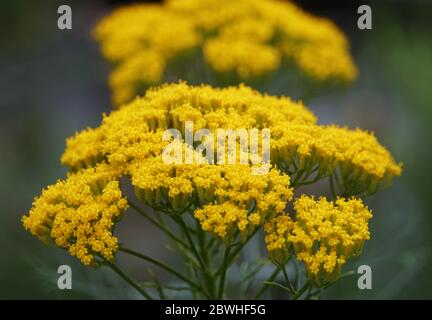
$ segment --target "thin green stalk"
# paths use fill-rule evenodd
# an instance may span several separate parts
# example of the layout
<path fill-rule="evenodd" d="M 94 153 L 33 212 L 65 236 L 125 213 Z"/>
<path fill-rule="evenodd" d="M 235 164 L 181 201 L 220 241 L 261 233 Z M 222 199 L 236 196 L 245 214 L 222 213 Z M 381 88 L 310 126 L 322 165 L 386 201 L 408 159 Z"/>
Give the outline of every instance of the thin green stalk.
<path fill-rule="evenodd" d="M 303 287 L 301 288 L 293 298 L 294 300 L 298 300 L 302 295 L 309 287 L 312 284 L 310 280 L 307 280 Z"/>
<path fill-rule="evenodd" d="M 283 285 L 277 282 L 271 281 L 264 281 L 263 283 L 270 286 L 271 284 L 271 286 L 275 286 L 280 288 L 291 293 L 291 289 L 286 286 Z"/>
<path fill-rule="evenodd" d="M 191 237 L 188 226 L 185 223 L 181 218 L 175 216 L 171 216 L 174 220 L 174 221 L 178 223 L 183 230 L 190 247 L 192 251 L 199 263 L 203 274 L 210 297 L 212 298 L 214 297 L 216 293 L 215 292 L 214 283 L 210 273 L 209 273 L 207 265 L 204 262 L 201 255 L 199 253 Z"/>
<path fill-rule="evenodd" d="M 296 261 L 293 259 L 291 260 L 293 265 L 294 265 L 294 271 L 295 275 L 294 282 L 294 286 L 296 289 L 297 290 L 299 283 L 299 275 L 300 271 L 298 266 L 297 261 Z"/>
<path fill-rule="evenodd" d="M 278 265 L 281 269 L 283 273 L 284 278 L 287 285 L 287 287 L 289 291 L 292 295 L 294 295 L 296 294 L 295 290 L 292 285 L 289 279 L 287 272 L 285 268 L 285 265 Z"/>
<path fill-rule="evenodd" d="M 189 249 L 188 245 L 185 243 L 164 226 L 154 219 L 147 214 L 129 200 L 129 205 L 134 209 L 140 214 L 157 227 L 164 232 L 176 243 L 180 244 L 184 247 L 188 249 Z"/>
<path fill-rule="evenodd" d="M 338 281 L 343 278 L 354 274 L 355 273 L 354 270 L 352 270 L 345 273 L 338 277 L 338 278 L 336 281 L 330 282 L 321 287 L 314 291 L 312 291 L 312 286 L 310 289 L 307 294 L 306 299 L 307 299 L 311 298 L 315 296 L 319 296 L 322 292 L 332 286 Z"/>
<path fill-rule="evenodd" d="M 243 278 L 242 278 L 238 281 L 233 284 L 233 288 L 234 287 L 240 286 L 243 283 L 249 280 L 255 276 L 258 272 L 260 272 L 263 266 L 263 264 L 259 264 L 255 269 L 250 272 Z"/>
<path fill-rule="evenodd" d="M 305 181 L 299 182 L 297 186 L 299 187 L 300 186 L 308 185 L 313 184 L 322 179 L 326 179 L 324 178 L 329 177 L 328 175 L 320 176 L 317 175 L 314 179 L 307 181 Z"/>
<path fill-rule="evenodd" d="M 190 230 L 186 224 L 181 218 L 175 217 L 176 218 L 173 217 L 176 222 L 180 225 L 184 232 L 187 240 L 189 244 L 189 246 L 194 254 L 200 265 L 203 270 L 206 270 L 206 266 L 203 261 L 201 256 L 198 251 L 194 243 L 190 234 Z"/>
<path fill-rule="evenodd" d="M 330 188 L 333 199 L 336 199 L 337 197 L 336 193 L 333 179 L 333 175 L 330 175 L 329 179 L 330 183 Z"/>
<path fill-rule="evenodd" d="M 152 297 L 138 284 L 131 278 L 117 267 L 116 265 L 109 262 L 105 260 L 104 263 L 106 265 L 109 267 L 123 279 L 133 287 L 145 297 L 146 299 L 151 300 L 152 300 Z"/>
<path fill-rule="evenodd" d="M 313 288 L 312 284 L 307 290 L 305 299 L 307 300 L 309 299 L 313 289 Z"/>
<path fill-rule="evenodd" d="M 165 263 L 156 259 L 130 249 L 121 246 L 120 251 L 121 251 L 142 259 L 153 264 L 158 266 L 168 272 L 187 283 L 192 287 L 201 291 L 202 291 L 202 288 L 194 282 L 183 275 L 169 266 Z"/>
<path fill-rule="evenodd" d="M 342 175 L 340 167 L 339 168 L 335 168 L 334 172 L 333 173 L 335 178 L 335 182 L 336 182 L 339 188 L 343 185 L 343 184 L 340 179 L 339 176 L 339 172 Z"/>
<path fill-rule="evenodd" d="M 226 273 L 229 266 L 228 264 L 228 260 L 230 253 L 231 246 L 228 246 L 225 251 L 223 261 L 221 268 L 221 277 L 219 285 L 218 298 L 218 299 L 222 299 L 223 297 L 224 290 L 225 286 L 225 283 Z"/>
<path fill-rule="evenodd" d="M 189 229 L 185 223 L 181 218 L 175 216 L 171 216 L 176 223 L 178 223 L 183 230 L 185 234 L 187 240 L 189 244 L 189 246 L 188 246 L 192 251 L 194 254 L 200 265 L 203 269 L 206 269 L 204 264 L 195 246 L 194 242 L 193 242 L 189 232 Z"/>
<path fill-rule="evenodd" d="M 216 240 L 215 236 L 214 238 L 213 236 L 208 243 L 206 247 L 206 251 L 209 251 L 213 245 Z"/>
<path fill-rule="evenodd" d="M 163 288 L 153 271 L 153 270 L 149 268 L 148 271 L 148 272 L 153 280 L 154 282 L 154 289 L 155 287 L 157 291 L 160 299 L 163 300 L 167 299 L 166 298 L 165 294 L 163 290 Z"/>
<path fill-rule="evenodd" d="M 195 268 L 195 266 L 191 266 L 193 273 L 191 274 L 197 274 L 203 276 L 204 284 L 201 280 L 201 277 L 197 276 L 198 284 L 207 291 L 206 297 L 210 298 L 214 298 L 214 285 L 211 276 L 210 271 L 208 271 L 208 261 L 204 258 L 206 258 L 206 250 L 201 249 L 201 256 L 198 251 L 191 236 L 197 236 L 201 248 L 202 244 L 200 229 L 196 231 L 188 227 L 181 217 L 177 214 L 172 214 L 172 212 L 169 216 L 181 229 L 183 233 L 187 240 L 188 246 L 188 252 L 193 256 L 191 257 L 183 252 L 182 253 L 189 259 L 193 259 L 195 263 L 199 268 Z"/>
<path fill-rule="evenodd" d="M 311 285 L 308 290 L 306 295 L 305 300 L 308 300 L 314 297 L 315 296 L 316 296 L 322 292 L 322 290 L 318 290 L 314 291 L 311 289 L 313 289 Z"/>
<path fill-rule="evenodd" d="M 301 171 L 297 171 L 296 175 L 291 185 L 294 189 L 296 187 L 298 182 L 305 172 L 304 170 L 299 170 Z"/>
<path fill-rule="evenodd" d="M 281 270 L 278 267 L 272 274 L 264 283 L 264 284 L 261 288 L 256 294 L 253 299 L 255 300 L 259 299 L 260 296 L 266 291 L 269 286 L 269 283 L 273 281 L 278 275 Z"/>
<path fill-rule="evenodd" d="M 165 300 L 166 298 L 165 294 L 164 293 L 163 289 L 158 280 L 154 278 L 155 283 L 156 285 L 155 287 L 159 295 L 159 297 L 161 300 Z"/>
<path fill-rule="evenodd" d="M 194 220 L 196 221 L 197 231 L 199 243 L 199 247 L 201 252 L 201 257 L 202 255 L 203 259 L 204 264 L 208 266 L 209 264 L 208 252 L 206 249 L 206 236 L 200 226 L 198 220 Z"/>
<path fill-rule="evenodd" d="M 249 241 L 257 232 L 259 229 L 260 228 L 256 228 L 253 232 L 253 233 L 248 236 L 244 242 L 240 243 L 234 251 L 233 251 L 228 259 L 228 266 L 230 266 L 233 262 L 233 261 L 241 250 Z M 219 274 L 221 270 L 219 269 L 216 274 L 216 276 L 219 275 Z"/>

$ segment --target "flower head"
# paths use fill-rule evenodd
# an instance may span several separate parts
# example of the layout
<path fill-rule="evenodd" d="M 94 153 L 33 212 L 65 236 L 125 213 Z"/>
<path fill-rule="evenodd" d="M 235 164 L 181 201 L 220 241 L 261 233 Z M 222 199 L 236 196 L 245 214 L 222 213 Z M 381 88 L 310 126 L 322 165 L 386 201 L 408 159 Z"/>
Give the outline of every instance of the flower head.
<path fill-rule="evenodd" d="M 119 187 L 119 182 L 115 180 L 117 173 L 104 165 L 99 165 L 94 168 L 85 169 L 79 173 L 69 175 L 66 180 L 61 180 L 45 189 L 40 197 L 36 198 L 28 216 L 23 216 L 22 221 L 25 228 L 43 241 L 54 241 L 57 246 L 67 249 L 70 254 L 78 258 L 83 264 L 88 265 L 95 262 L 95 256 L 99 256 L 110 261 L 118 248 L 118 240 L 113 234 L 114 223 L 119 220 L 120 214 L 127 209 L 128 205 Z"/>
<path fill-rule="evenodd" d="M 295 204 L 297 219 L 291 219 L 284 213 L 286 206 L 293 196 L 293 190 L 302 180 L 298 177 L 312 175 L 314 181 L 332 175 L 341 175 L 341 183 L 356 187 L 356 193 L 366 193 L 388 183 L 391 178 L 400 174 L 401 168 L 373 134 L 364 131 L 316 124 L 316 117 L 300 102 L 295 102 L 286 97 L 275 97 L 261 94 L 244 85 L 219 89 L 208 86 L 189 86 L 184 82 L 150 89 L 146 95 L 103 117 L 100 127 L 86 129 L 68 139 L 61 161 L 71 170 L 66 178 L 47 188 L 35 201 L 29 215 L 23 218 L 24 227 L 43 240 L 54 240 L 57 245 L 66 249 L 86 264 L 94 262 L 96 255 L 110 260 L 117 249 L 117 240 L 113 234 L 114 225 L 128 205 L 120 190 L 118 180 L 123 177 L 129 179 L 138 198 L 152 208 L 172 214 L 192 213 L 205 231 L 228 242 L 238 235 L 247 236 L 264 224 L 267 233 L 266 242 L 273 256 L 285 257 L 291 244 L 313 274 L 321 270 L 330 273 L 356 250 L 360 240 L 351 246 L 345 241 L 342 253 L 324 242 L 317 261 L 314 257 L 316 252 L 300 249 L 315 235 L 315 231 L 309 235 L 300 221 L 315 218 L 325 225 L 337 223 L 336 227 L 351 236 L 354 231 L 342 228 L 340 223 L 365 223 L 366 212 L 359 200 L 338 200 L 333 204 L 321 199 L 300 198 Z M 175 128 L 184 135 L 186 121 L 192 121 L 196 129 L 205 128 L 215 130 L 219 128 L 236 130 L 243 128 L 269 129 L 271 133 L 270 148 L 270 171 L 261 175 L 254 175 L 251 169 L 256 167 L 251 162 L 231 164 L 216 164 L 183 140 L 177 140 L 183 159 L 187 150 L 192 149 L 193 163 L 167 163 L 163 160 L 165 147 L 172 142 L 163 140 L 164 130 Z M 328 262 L 325 269 L 320 269 L 323 259 L 335 251 L 337 259 L 334 265 Z M 343 221 L 335 220 L 336 215 L 343 217 Z M 308 237 L 300 238 L 301 231 Z M 235 157 L 242 157 L 239 151 Z"/>
<path fill-rule="evenodd" d="M 273 0 L 204 0 L 169 0 L 160 5 L 149 4 L 133 5 L 118 9 L 100 21 L 94 30 L 94 36 L 100 44 L 102 53 L 114 66 L 114 70 L 110 77 L 110 85 L 113 90 L 114 102 L 117 106 L 133 98 L 144 85 L 154 84 L 163 80 L 165 70 L 175 69 L 177 62 L 183 57 L 196 52 L 219 75 L 233 76 L 241 81 L 253 80 L 275 71 L 285 65 L 293 65 L 308 77 L 319 82 L 331 80 L 350 82 L 357 76 L 357 70 L 349 54 L 348 42 L 342 32 L 329 20 L 313 16 L 305 12 L 292 3 Z"/>
<path fill-rule="evenodd" d="M 340 275 L 342 267 L 349 258 L 360 254 L 365 241 L 370 239 L 370 234 L 368 226 L 368 221 L 373 215 L 360 199 L 353 198 L 349 199 L 339 198 L 335 202 L 327 201 L 324 197 L 317 200 L 312 197 L 303 195 L 294 201 L 295 218 L 293 222 L 287 216 L 277 217 L 266 226 L 267 235 L 266 240 L 269 252 L 285 250 L 291 244 L 298 260 L 302 261 L 305 265 L 309 275 L 319 287 L 326 282 L 335 280 Z"/>

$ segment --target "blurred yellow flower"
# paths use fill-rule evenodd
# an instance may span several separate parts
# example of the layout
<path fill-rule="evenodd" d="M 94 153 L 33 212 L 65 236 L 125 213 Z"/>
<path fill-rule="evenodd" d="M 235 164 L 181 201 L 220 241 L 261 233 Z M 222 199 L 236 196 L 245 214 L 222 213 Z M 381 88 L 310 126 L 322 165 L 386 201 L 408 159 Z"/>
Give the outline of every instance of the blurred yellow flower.
<path fill-rule="evenodd" d="M 162 81 L 168 64 L 172 64 L 193 49 L 199 49 L 204 59 L 213 70 L 224 75 L 234 75 L 241 81 L 257 78 L 279 69 L 284 62 L 293 62 L 299 70 L 309 77 L 317 81 L 338 80 L 344 82 L 349 82 L 356 78 L 357 70 L 350 56 L 348 43 L 343 33 L 328 19 L 316 17 L 305 12 L 289 1 L 267 0 L 167 0 L 162 5 L 148 4 L 131 5 L 118 9 L 100 21 L 94 30 L 94 36 L 99 43 L 104 57 L 114 64 L 114 70 L 110 78 L 110 85 L 113 91 L 114 104 L 118 105 L 127 102 L 137 94 L 143 92 L 139 88 Z"/>

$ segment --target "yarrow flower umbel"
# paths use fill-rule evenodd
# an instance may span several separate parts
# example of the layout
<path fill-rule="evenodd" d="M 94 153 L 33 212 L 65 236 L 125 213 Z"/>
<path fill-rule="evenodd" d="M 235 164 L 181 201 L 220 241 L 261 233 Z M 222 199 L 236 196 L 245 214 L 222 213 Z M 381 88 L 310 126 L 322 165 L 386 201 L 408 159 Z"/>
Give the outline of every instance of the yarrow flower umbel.
<path fill-rule="evenodd" d="M 171 66 L 175 67 L 178 61 L 197 51 L 199 56 L 220 76 L 239 78 L 240 82 L 255 79 L 286 66 L 295 65 L 306 77 L 320 82 L 332 80 L 350 82 L 357 76 L 357 70 L 349 54 L 348 42 L 343 33 L 328 19 L 316 17 L 305 12 L 289 1 L 267 0 L 167 0 L 162 5 L 142 4 L 122 7 L 100 21 L 94 31 L 94 36 L 100 44 L 102 55 L 115 65 L 109 81 L 112 89 L 114 102 L 117 106 L 128 101 L 141 91 L 142 86 L 159 83 L 169 71 Z M 181 79 L 186 76 L 182 72 Z"/>
<path fill-rule="evenodd" d="M 267 247 L 272 258 L 277 260 L 289 258 L 289 247 L 292 246 L 298 260 L 304 262 L 311 278 L 319 285 L 337 279 L 341 272 L 342 267 L 348 259 L 359 254 L 363 247 L 365 241 L 371 239 L 368 227 L 368 220 L 372 217 L 372 213 L 365 207 L 360 199 L 353 198 L 349 199 L 339 198 L 335 202 L 329 201 L 322 197 L 319 200 L 303 195 L 294 201 L 295 221 L 285 214 L 279 215 L 269 221 L 265 226 Z"/>
<path fill-rule="evenodd" d="M 24 227 L 41 239 L 66 249 L 88 266 L 113 261 L 115 253 L 119 250 L 119 242 L 114 233 L 115 226 L 134 197 L 158 212 L 162 212 L 179 224 L 189 243 L 182 243 L 182 247 L 192 250 L 201 271 L 206 273 L 205 259 L 199 256 L 191 237 L 197 237 L 196 242 L 211 236 L 208 245 L 220 240 L 227 246 L 221 278 L 222 293 L 215 292 L 208 278 L 208 290 L 201 293 L 206 297 L 223 297 L 224 272 L 235 257 L 229 250 L 246 242 L 264 225 L 265 241 L 271 258 L 279 263 L 286 261 L 293 255 L 305 265 L 309 276 L 317 286 L 337 278 L 346 261 L 360 252 L 365 241 L 369 239 L 368 220 L 373 216 L 358 197 L 374 192 L 388 185 L 394 177 L 400 175 L 401 167 L 371 133 L 339 127 L 317 125 L 315 116 L 300 102 L 295 102 L 288 98 L 264 95 L 244 85 L 219 89 L 208 86 L 190 86 L 184 83 L 166 85 L 149 90 L 144 96 L 103 117 L 100 127 L 85 129 L 67 140 L 67 147 L 60 161 L 70 169 L 67 177 L 48 187 L 35 200 L 29 214 L 22 218 Z M 197 150 L 193 150 L 194 156 L 203 160 L 189 164 L 164 163 L 162 153 L 169 142 L 162 138 L 166 128 L 175 128 L 182 131 L 186 121 L 193 121 L 197 128 L 223 129 L 254 128 L 271 130 L 270 154 L 271 168 L 265 175 L 253 175 L 250 170 L 253 164 L 212 164 Z M 334 199 L 330 201 L 323 198 L 316 199 L 303 195 L 294 200 L 294 216 L 287 213 L 287 206 L 293 198 L 294 190 L 303 185 L 314 183 L 322 179 L 329 179 L 334 187 Z M 136 195 L 126 198 L 119 187 L 121 177 L 130 181 Z M 189 236 L 188 219 L 193 219 L 200 227 Z M 170 237 L 181 241 L 174 233 L 167 233 Z M 189 147 L 182 140 L 182 151 Z"/>

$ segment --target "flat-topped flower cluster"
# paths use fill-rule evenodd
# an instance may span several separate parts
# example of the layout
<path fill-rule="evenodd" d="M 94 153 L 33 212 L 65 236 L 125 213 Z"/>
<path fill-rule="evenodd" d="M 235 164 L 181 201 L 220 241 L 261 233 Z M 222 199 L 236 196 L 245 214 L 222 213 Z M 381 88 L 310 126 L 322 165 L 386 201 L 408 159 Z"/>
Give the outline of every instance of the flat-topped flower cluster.
<path fill-rule="evenodd" d="M 100 21 L 94 31 L 94 36 L 100 44 L 101 51 L 105 58 L 115 65 L 109 81 L 113 94 L 114 103 L 118 106 L 128 101 L 142 91 L 143 86 L 161 82 L 169 67 L 182 59 L 196 49 L 213 71 L 220 76 L 235 77 L 239 82 L 261 77 L 277 70 L 283 66 L 292 65 L 308 78 L 321 82 L 331 80 L 350 82 L 357 76 L 357 70 L 350 56 L 348 42 L 343 33 L 328 19 L 316 17 L 305 12 L 294 4 L 287 1 L 269 0 L 167 0 L 162 5 L 150 4 L 132 5 L 118 9 Z M 191 69 L 197 68 L 191 63 L 181 61 Z M 185 80 L 186 74 L 181 73 L 180 78 Z"/>
<path fill-rule="evenodd" d="M 334 278 L 348 259 L 360 252 L 365 240 L 369 239 L 368 222 L 372 214 L 357 196 L 373 193 L 389 184 L 393 178 L 401 174 L 401 167 L 372 134 L 359 129 L 353 130 L 333 125 L 325 126 L 316 123 L 317 119 L 301 102 L 295 102 L 286 97 L 276 97 L 262 94 L 244 85 L 219 89 L 208 86 L 190 86 L 184 83 L 166 85 L 149 90 L 144 96 L 103 117 L 100 127 L 85 129 L 67 140 L 67 147 L 60 161 L 70 169 L 67 177 L 48 187 L 35 200 L 30 213 L 22 218 L 26 229 L 43 240 L 54 242 L 88 265 L 96 262 L 98 257 L 111 261 L 118 248 L 118 241 L 113 233 L 115 225 L 129 205 L 120 188 L 120 178 L 128 177 L 138 199 L 156 210 L 179 216 L 190 213 L 197 219 L 203 230 L 227 243 L 248 237 L 261 227 L 265 229 L 267 249 L 274 260 L 286 259 L 293 249 L 297 258 L 305 263 L 308 271 L 318 281 Z M 250 169 L 253 164 L 210 164 L 204 160 L 190 164 L 166 164 L 162 159 L 162 151 L 168 143 L 161 138 L 167 128 L 183 129 L 186 121 L 193 121 L 196 128 L 225 129 L 254 128 L 271 130 L 270 152 L 271 169 L 265 175 L 253 175 Z M 294 215 L 287 213 L 287 205 L 293 198 L 294 190 L 305 184 L 310 184 L 325 178 L 331 179 L 340 197 L 331 201 L 324 198 L 317 199 L 304 195 L 294 200 Z M 198 151 L 194 150 L 194 156 L 204 158 Z"/>

